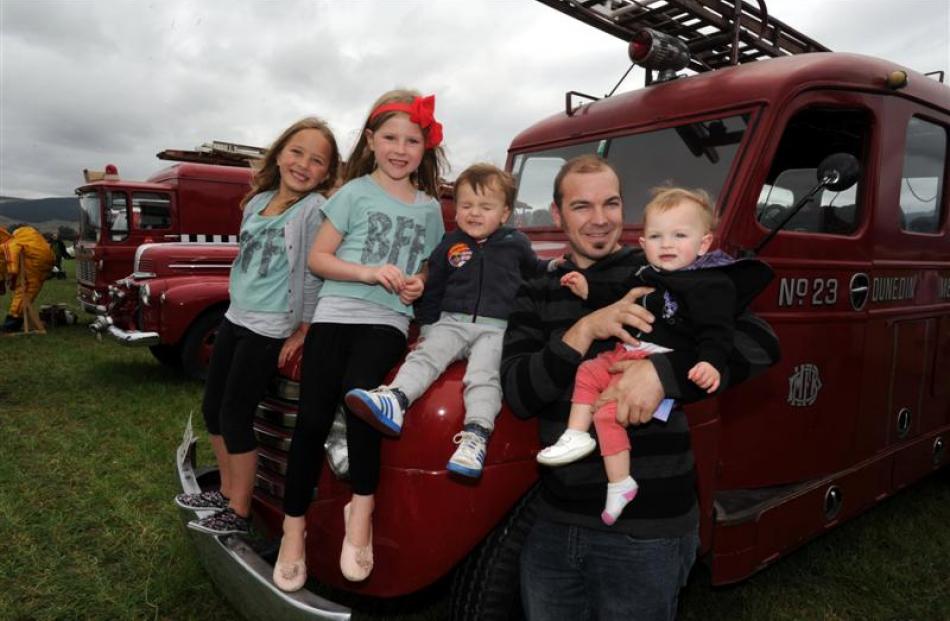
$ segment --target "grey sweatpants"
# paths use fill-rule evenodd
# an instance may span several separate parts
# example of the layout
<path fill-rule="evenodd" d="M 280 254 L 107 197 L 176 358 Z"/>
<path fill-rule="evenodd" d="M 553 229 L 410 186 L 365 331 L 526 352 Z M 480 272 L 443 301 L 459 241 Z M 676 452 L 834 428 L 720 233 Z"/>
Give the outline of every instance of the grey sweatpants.
<path fill-rule="evenodd" d="M 501 407 L 500 365 L 505 325 L 501 320 L 491 324 L 475 323 L 464 316 L 443 313 L 439 320 L 428 328 L 424 339 L 408 356 L 389 387 L 400 389 L 412 403 L 420 397 L 454 360 L 468 358 L 467 368 L 463 380 L 463 398 L 466 410 L 464 422 L 469 425 L 473 423 L 491 431 Z"/>

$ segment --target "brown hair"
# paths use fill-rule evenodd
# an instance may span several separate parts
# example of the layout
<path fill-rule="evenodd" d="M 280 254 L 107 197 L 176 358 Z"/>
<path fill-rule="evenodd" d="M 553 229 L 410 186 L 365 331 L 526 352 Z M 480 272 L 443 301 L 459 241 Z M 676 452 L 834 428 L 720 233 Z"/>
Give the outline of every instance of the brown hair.
<path fill-rule="evenodd" d="M 562 187 L 563 181 L 569 174 L 574 173 L 586 174 L 608 170 L 614 173 L 618 180 L 618 190 L 620 183 L 620 177 L 610 162 L 601 156 L 596 154 L 584 154 L 573 158 L 567 161 L 561 168 L 554 180 L 554 188 L 553 199 L 556 206 L 560 209 L 562 205 L 563 195 Z"/>
<path fill-rule="evenodd" d="M 704 189 L 690 189 L 668 186 L 659 186 L 651 189 L 652 198 L 644 210 L 644 224 L 651 213 L 668 211 L 683 202 L 693 202 L 699 209 L 700 216 L 707 231 L 711 232 L 715 229 L 716 221 L 713 204 L 709 195 Z"/>
<path fill-rule="evenodd" d="M 454 185 L 454 199 L 458 201 L 458 188 L 467 183 L 476 193 L 481 193 L 486 189 L 494 189 L 503 193 L 505 206 L 513 208 L 516 191 L 516 184 L 512 175 L 492 164 L 486 163 L 476 163 L 465 169 L 457 178 Z"/>
<path fill-rule="evenodd" d="M 308 129 L 318 130 L 330 144 L 331 154 L 326 177 L 312 190 L 325 195 L 333 188 L 340 166 L 340 159 L 339 150 L 334 136 L 328 125 L 323 121 L 315 117 L 305 117 L 284 130 L 267 150 L 263 158 L 253 166 L 254 170 L 251 183 L 251 189 L 241 202 L 239 206 L 243 209 L 250 200 L 256 195 L 263 192 L 278 189 L 280 182 L 280 175 L 277 163 L 277 159 L 281 151 L 297 132 Z M 285 210 L 290 204 L 281 207 Z"/>
<path fill-rule="evenodd" d="M 367 146 L 366 129 L 374 132 L 387 121 L 400 112 L 394 111 L 387 111 L 365 121 L 358 140 L 344 168 L 343 177 L 344 183 L 373 172 L 376 165 L 374 153 Z M 410 179 L 413 184 L 430 196 L 439 197 L 439 182 L 441 171 L 447 166 L 442 146 L 425 149 L 419 168 L 411 174 Z M 397 102 L 409 104 L 421 94 L 417 91 L 408 89 L 395 89 L 384 94 L 371 106 L 370 113 L 383 104 Z M 428 140 L 428 129 L 423 129 L 424 138 Z"/>

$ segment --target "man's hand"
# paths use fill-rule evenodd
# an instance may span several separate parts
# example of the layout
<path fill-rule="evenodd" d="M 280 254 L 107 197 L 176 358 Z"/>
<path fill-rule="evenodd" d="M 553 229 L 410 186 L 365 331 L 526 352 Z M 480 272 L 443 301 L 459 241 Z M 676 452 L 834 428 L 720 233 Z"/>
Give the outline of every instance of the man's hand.
<path fill-rule="evenodd" d="M 407 278 L 402 289 L 399 294 L 399 299 L 403 304 L 410 305 L 421 296 L 424 290 L 424 279 L 417 274 Z"/>
<path fill-rule="evenodd" d="M 588 284 L 585 276 L 581 273 L 577 271 L 572 271 L 561 277 L 560 282 L 561 286 L 568 288 L 572 293 L 583 300 L 587 300 L 589 292 Z"/>
<path fill-rule="evenodd" d="M 594 412 L 609 401 L 616 401 L 617 405 L 616 419 L 619 424 L 626 427 L 631 424 L 637 425 L 648 422 L 665 396 L 663 388 L 653 364 L 648 359 L 620 361 L 611 367 L 610 373 L 623 373 L 617 382 L 603 391 L 594 406 Z"/>
<path fill-rule="evenodd" d="M 705 389 L 709 393 L 713 393 L 719 388 L 720 382 L 720 373 L 712 365 L 707 362 L 699 362 L 691 368 L 688 374 L 688 378 L 701 388 Z"/>
<path fill-rule="evenodd" d="M 638 342 L 626 329 L 627 325 L 641 332 L 649 333 L 652 329 L 653 315 L 643 307 L 636 304 L 637 299 L 653 291 L 650 287 L 638 287 L 631 290 L 617 302 L 584 316 L 565 332 L 562 338 L 563 342 L 581 354 L 585 354 L 594 340 L 614 338 L 635 346 Z"/>

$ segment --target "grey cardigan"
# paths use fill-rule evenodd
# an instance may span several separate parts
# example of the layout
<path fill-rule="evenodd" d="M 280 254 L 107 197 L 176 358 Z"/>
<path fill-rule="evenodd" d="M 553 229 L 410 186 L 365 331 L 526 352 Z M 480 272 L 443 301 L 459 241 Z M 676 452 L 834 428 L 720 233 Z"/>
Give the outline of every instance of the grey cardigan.
<path fill-rule="evenodd" d="M 284 339 L 291 335 L 305 317 L 307 321 L 313 316 L 317 302 L 317 295 L 323 281 L 308 270 L 307 261 L 310 247 L 324 218 L 321 208 L 327 199 L 318 193 L 310 193 L 293 207 L 297 211 L 284 224 L 284 237 L 289 267 L 289 309 L 284 317 L 277 321 L 274 313 L 265 313 L 241 310 L 230 304 L 226 316 L 229 320 L 257 333 Z M 257 194 L 246 206 L 242 219 L 242 230 L 245 221 L 254 213 L 264 208 L 275 194 L 274 190 Z"/>

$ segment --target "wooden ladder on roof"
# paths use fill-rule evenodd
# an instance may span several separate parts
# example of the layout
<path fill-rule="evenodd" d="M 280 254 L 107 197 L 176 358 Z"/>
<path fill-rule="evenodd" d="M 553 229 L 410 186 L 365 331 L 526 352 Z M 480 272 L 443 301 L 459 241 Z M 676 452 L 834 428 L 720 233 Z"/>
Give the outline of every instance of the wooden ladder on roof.
<path fill-rule="evenodd" d="M 699 73 L 727 66 L 752 62 L 762 59 L 813 52 L 828 52 L 830 49 L 784 23 L 769 16 L 764 0 L 758 0 L 753 4 L 739 0 L 537 0 L 542 3 L 630 43 L 637 30 L 647 28 L 676 37 L 686 43 L 690 53 L 689 69 Z"/>

